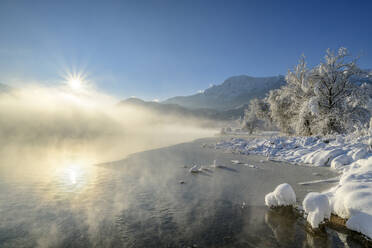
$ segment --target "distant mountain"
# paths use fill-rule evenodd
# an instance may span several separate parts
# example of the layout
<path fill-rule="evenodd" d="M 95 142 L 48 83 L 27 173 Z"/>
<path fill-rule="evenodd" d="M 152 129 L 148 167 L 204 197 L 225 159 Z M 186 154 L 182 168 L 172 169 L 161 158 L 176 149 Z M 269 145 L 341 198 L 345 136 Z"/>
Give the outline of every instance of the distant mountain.
<path fill-rule="evenodd" d="M 0 93 L 9 92 L 11 89 L 11 87 L 7 85 L 3 84 L 0 83 Z"/>
<path fill-rule="evenodd" d="M 205 92 L 189 96 L 179 96 L 170 98 L 161 103 L 172 104 L 177 104 L 181 106 L 194 109 L 203 108 L 222 110 L 227 110 L 237 108 L 245 104 L 248 104 L 251 99 L 264 97 L 270 90 L 280 88 L 285 82 L 284 76 L 266 77 L 252 77 L 244 75 L 227 78 L 222 84 L 210 87 L 204 91 Z"/>
<path fill-rule="evenodd" d="M 240 106 L 240 107 L 224 111 L 213 109 L 202 108 L 196 109 L 192 109 L 181 106 L 177 104 L 170 104 L 144 101 L 140 99 L 136 98 L 129 98 L 122 101 L 118 105 L 125 106 L 132 106 L 139 107 L 164 115 L 170 115 L 184 117 L 203 119 L 210 120 L 226 121 L 231 120 L 235 120 L 242 116 L 247 105 Z"/>
<path fill-rule="evenodd" d="M 206 109 L 200 109 L 192 110 L 181 106 L 176 104 L 163 104 L 156 102 L 145 101 L 141 99 L 137 98 L 129 98 L 125 100 L 124 100 L 119 103 L 119 105 L 128 105 L 132 106 L 141 107 L 162 113 L 173 114 L 171 115 L 196 116 L 201 116 L 213 114 L 217 112 L 216 110 Z"/>

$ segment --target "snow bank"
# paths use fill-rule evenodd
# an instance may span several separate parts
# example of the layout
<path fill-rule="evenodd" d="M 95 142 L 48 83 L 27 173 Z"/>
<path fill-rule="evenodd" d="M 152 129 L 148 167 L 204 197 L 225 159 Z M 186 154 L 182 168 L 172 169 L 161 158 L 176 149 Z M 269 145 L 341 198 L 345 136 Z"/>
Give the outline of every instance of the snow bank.
<path fill-rule="evenodd" d="M 370 237 L 372 237 L 372 216 L 364 213 L 359 213 L 350 217 L 347 222 L 346 225 L 349 229 L 362 233 L 367 236 Z"/>
<path fill-rule="evenodd" d="M 293 163 L 303 163 L 315 166 L 330 166 L 334 169 L 341 170 L 342 172 L 344 166 L 348 165 L 354 161 L 371 156 L 369 141 L 369 137 L 356 137 L 340 135 L 332 138 L 306 137 L 282 137 L 278 136 L 270 137 L 260 137 L 251 139 L 233 138 L 228 141 L 223 141 L 216 144 L 216 148 L 228 150 L 235 153 L 246 154 L 253 154 L 264 155 L 268 157 L 273 157 L 277 160 L 285 161 Z"/>
<path fill-rule="evenodd" d="M 303 208 L 305 212 L 306 214 L 307 212 L 307 220 L 311 225 L 314 228 L 318 228 L 319 224 L 326 219 L 330 219 L 331 213 L 331 208 L 329 202 L 328 196 L 326 194 L 322 194 L 314 192 L 312 192 L 307 194 L 303 202 Z"/>
<path fill-rule="evenodd" d="M 311 166 L 328 166 L 342 174 L 337 185 L 323 194 L 314 194 L 308 195 L 304 202 L 304 209 L 306 207 L 308 215 L 308 220 L 313 227 L 316 227 L 324 218 L 328 218 L 327 204 L 324 195 L 326 195 L 331 212 L 343 218 L 348 219 L 346 224 L 348 228 L 362 233 L 372 239 L 372 156 L 371 145 L 372 135 L 359 137 L 340 135 L 326 138 L 312 137 L 261 137 L 249 139 L 234 138 L 228 141 L 224 141 L 216 144 L 216 148 L 228 150 L 235 153 L 264 155 L 272 159 L 298 164 L 307 164 Z M 275 198 L 273 194 L 268 194 L 265 198 L 267 206 L 275 206 Z"/>
<path fill-rule="evenodd" d="M 270 207 L 286 206 L 290 206 L 295 204 L 296 202 L 296 197 L 295 193 L 293 189 L 289 184 L 285 183 L 284 183 L 277 186 L 274 191 L 270 193 L 265 196 L 265 204 Z"/>
<path fill-rule="evenodd" d="M 367 159 L 360 159 L 345 168 L 341 178 L 337 186 L 334 187 L 327 192 L 331 200 L 332 212 L 343 218 L 348 219 L 346 224 L 348 228 L 362 233 L 371 238 L 372 238 L 372 155 Z"/>

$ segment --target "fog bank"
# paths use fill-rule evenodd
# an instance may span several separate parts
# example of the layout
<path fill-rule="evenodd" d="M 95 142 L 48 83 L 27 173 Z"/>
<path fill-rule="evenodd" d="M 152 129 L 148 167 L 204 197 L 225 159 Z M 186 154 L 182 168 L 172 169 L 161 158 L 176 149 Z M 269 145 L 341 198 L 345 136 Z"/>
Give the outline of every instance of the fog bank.
<path fill-rule="evenodd" d="M 67 160 L 78 160 L 90 164 L 119 159 L 123 158 L 127 155 L 136 152 L 170 145 L 212 135 L 214 131 L 205 129 L 205 122 L 193 119 L 184 119 L 177 117 L 159 115 L 140 108 L 117 105 L 120 100 L 91 88 L 76 90 L 66 86 L 54 87 L 48 87 L 37 85 L 33 85 L 10 90 L 0 94 L 0 159 L 2 170 L 6 165 L 23 166 L 31 165 L 35 162 L 39 165 L 63 164 Z"/>

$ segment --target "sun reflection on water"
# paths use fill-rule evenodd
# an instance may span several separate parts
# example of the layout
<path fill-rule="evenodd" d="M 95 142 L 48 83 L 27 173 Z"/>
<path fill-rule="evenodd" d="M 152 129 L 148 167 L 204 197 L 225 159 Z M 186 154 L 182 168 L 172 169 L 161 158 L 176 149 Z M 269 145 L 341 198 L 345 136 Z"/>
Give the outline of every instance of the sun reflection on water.
<path fill-rule="evenodd" d="M 74 192 L 75 190 L 84 188 L 85 185 L 88 179 L 88 166 L 84 164 L 74 162 L 76 163 L 71 163 L 67 164 L 64 166 L 59 170 L 58 175 L 60 183 L 63 188 L 63 190 L 71 191 L 73 188 Z M 89 169 L 93 169 L 91 168 L 89 167 Z"/>
<path fill-rule="evenodd" d="M 77 180 L 77 169 L 76 171 L 73 167 L 72 169 L 70 168 L 68 172 L 69 174 L 70 183 L 72 184 L 76 184 Z M 73 166 L 75 166 L 74 164 Z"/>

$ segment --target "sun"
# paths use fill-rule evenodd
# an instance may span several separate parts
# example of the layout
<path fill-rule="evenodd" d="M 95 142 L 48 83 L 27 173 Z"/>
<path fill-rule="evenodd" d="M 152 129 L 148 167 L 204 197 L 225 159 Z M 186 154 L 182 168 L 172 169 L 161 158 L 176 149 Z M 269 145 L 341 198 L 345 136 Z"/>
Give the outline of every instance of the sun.
<path fill-rule="evenodd" d="M 81 77 L 71 77 L 67 82 L 67 83 L 72 89 L 76 90 L 80 90 L 83 86 L 83 81 L 79 78 Z"/>
<path fill-rule="evenodd" d="M 63 83 L 67 85 L 71 90 L 76 91 L 84 91 L 89 86 L 89 82 L 87 79 L 87 75 L 84 71 L 70 70 L 64 70 L 66 71 L 62 74 L 63 82 Z"/>

